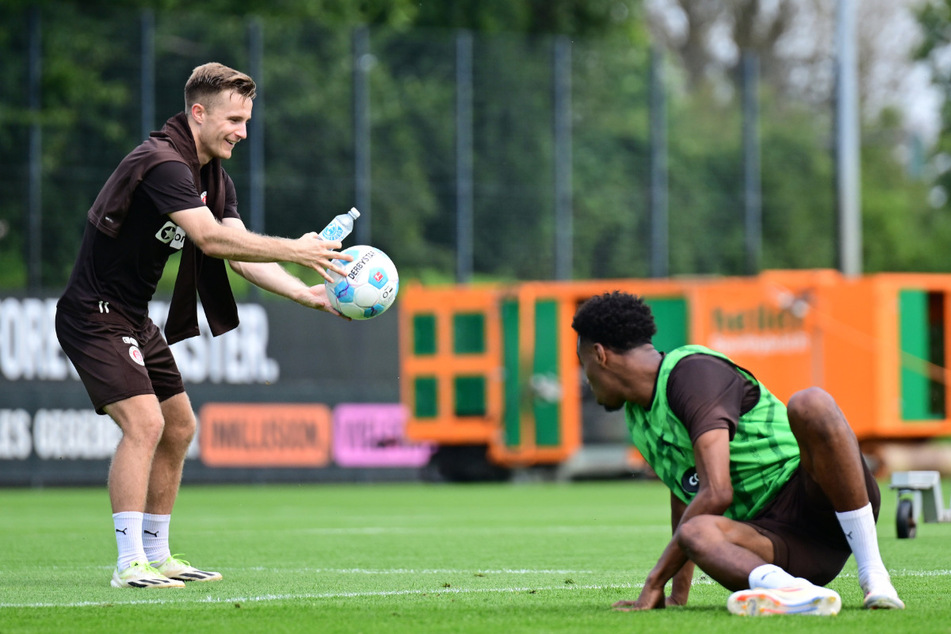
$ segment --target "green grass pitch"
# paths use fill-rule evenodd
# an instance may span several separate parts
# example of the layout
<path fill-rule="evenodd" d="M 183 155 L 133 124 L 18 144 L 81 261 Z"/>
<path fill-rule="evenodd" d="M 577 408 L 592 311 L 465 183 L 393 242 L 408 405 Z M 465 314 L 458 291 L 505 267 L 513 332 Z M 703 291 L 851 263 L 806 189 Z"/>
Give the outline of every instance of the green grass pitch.
<path fill-rule="evenodd" d="M 388 634 L 431 632 L 648 632 L 706 634 L 721 632 L 951 632 L 951 524 L 921 524 L 916 539 L 898 540 L 894 532 L 895 494 L 884 485 L 879 531 L 882 553 L 908 609 L 901 612 L 864 611 L 852 560 L 831 586 L 843 596 L 843 611 L 836 617 L 775 617 L 756 619 L 729 615 L 724 604 L 729 593 L 697 572 L 689 606 L 643 613 L 620 613 L 609 609 L 614 600 L 632 598 L 669 538 L 668 493 L 657 481 L 459 485 L 440 484 L 252 486 L 185 486 L 172 523 L 172 548 L 198 566 L 223 572 L 223 582 L 190 584 L 183 590 L 114 589 L 108 586 L 116 550 L 105 489 L 0 489 L 0 632 L 384 632 Z"/>

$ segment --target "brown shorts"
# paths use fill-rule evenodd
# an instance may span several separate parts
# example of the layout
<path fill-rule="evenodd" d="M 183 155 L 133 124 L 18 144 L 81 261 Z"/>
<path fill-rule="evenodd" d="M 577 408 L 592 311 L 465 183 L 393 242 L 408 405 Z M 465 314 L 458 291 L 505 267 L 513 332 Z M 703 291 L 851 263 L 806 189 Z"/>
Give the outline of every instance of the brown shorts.
<path fill-rule="evenodd" d="M 755 519 L 745 522 L 770 539 L 774 547 L 774 563 L 794 576 L 806 578 L 814 584 L 825 585 L 839 574 L 852 552 L 836 516 L 832 504 L 812 477 L 800 467 L 775 498 Z M 867 492 L 877 521 L 881 498 L 877 482 L 863 460 Z"/>
<path fill-rule="evenodd" d="M 175 360 L 167 343 L 151 319 L 138 328 L 116 314 L 80 316 L 59 309 L 56 314 L 55 325 L 60 345 L 77 370 L 97 412 L 102 415 L 106 405 L 137 395 L 152 394 L 162 401 L 185 391 L 183 382 Z"/>

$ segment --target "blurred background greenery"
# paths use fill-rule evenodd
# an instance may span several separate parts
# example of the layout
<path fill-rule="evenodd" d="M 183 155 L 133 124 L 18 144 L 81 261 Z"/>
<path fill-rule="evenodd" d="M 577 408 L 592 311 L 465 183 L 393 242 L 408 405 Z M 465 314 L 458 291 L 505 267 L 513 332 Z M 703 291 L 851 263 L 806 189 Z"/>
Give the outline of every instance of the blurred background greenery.
<path fill-rule="evenodd" d="M 61 1 L 0 1 L 0 290 L 57 292 L 69 276 L 88 208 L 117 162 L 151 130 L 182 109 L 182 87 L 193 66 L 215 60 L 255 74 L 260 88 L 252 136 L 225 166 L 237 184 L 244 222 L 270 234 L 294 237 L 315 230 L 362 199 L 369 202 L 358 234 L 390 254 L 404 278 L 432 282 L 652 276 L 652 168 L 663 159 L 668 187 L 669 275 L 740 275 L 770 268 L 835 268 L 837 260 L 834 130 L 834 0 L 772 3 L 753 0 L 367 0 Z M 949 1 L 893 2 L 870 0 L 859 5 L 863 258 L 866 271 L 947 271 L 951 229 L 949 208 L 948 111 L 942 98 L 951 86 L 951 73 L 943 63 L 951 29 Z M 747 246 L 744 123 L 757 131 L 762 247 L 752 261 Z M 565 204 L 571 221 L 568 253 L 557 248 Z M 755 114 L 742 104 L 743 81 L 755 80 Z M 938 100 L 926 125 L 914 116 L 926 99 Z M 460 137 L 460 86 L 472 92 Z M 651 105 L 661 103 L 665 135 L 659 142 Z M 569 137 L 558 137 L 558 112 L 568 112 Z M 470 243 L 469 263 L 459 265 L 459 249 Z M 754 75 L 741 73 L 745 59 L 756 60 Z M 366 90 L 366 108 L 359 107 L 360 81 Z M 567 148 L 568 172 L 558 171 Z M 559 258 L 569 264 L 559 275 Z"/>

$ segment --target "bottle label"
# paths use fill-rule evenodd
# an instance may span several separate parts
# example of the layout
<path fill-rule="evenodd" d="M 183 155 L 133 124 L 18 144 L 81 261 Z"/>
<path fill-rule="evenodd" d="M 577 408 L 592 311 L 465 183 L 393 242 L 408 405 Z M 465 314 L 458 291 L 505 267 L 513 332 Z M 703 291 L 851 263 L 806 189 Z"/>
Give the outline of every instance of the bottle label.
<path fill-rule="evenodd" d="M 334 222 L 327 226 L 321 233 L 322 239 L 329 241 L 338 241 L 342 239 L 344 232 L 344 227 L 338 223 Z"/>

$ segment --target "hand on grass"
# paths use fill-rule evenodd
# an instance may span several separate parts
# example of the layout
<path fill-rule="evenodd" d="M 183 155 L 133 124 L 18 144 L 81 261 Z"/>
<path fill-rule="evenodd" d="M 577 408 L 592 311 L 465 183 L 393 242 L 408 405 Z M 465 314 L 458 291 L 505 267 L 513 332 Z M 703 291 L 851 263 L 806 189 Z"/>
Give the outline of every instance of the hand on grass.
<path fill-rule="evenodd" d="M 638 611 L 654 609 L 661 609 L 665 608 L 666 604 L 663 588 L 657 590 L 649 589 L 646 585 L 637 600 L 632 601 L 628 600 L 623 600 L 616 602 L 612 605 L 613 609 L 619 611 Z"/>

